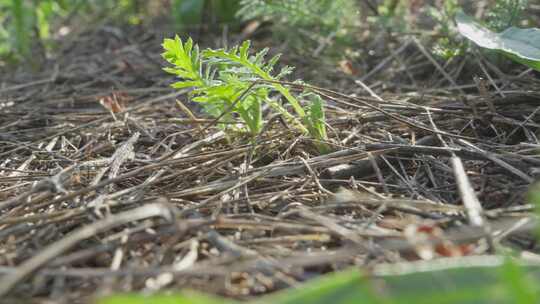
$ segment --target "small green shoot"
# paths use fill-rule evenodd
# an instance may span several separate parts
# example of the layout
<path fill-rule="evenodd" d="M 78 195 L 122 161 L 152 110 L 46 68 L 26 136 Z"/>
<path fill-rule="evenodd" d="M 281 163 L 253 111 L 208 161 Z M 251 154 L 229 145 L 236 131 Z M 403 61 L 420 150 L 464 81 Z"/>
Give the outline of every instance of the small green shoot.
<path fill-rule="evenodd" d="M 277 82 L 291 72 L 291 68 L 285 67 L 278 74 L 273 74 L 274 67 L 279 59 L 278 55 L 265 62 L 268 49 L 264 49 L 254 55 L 250 55 L 250 41 L 245 42 L 228 50 L 224 49 L 215 50 L 209 49 L 202 51 L 189 38 L 185 43 L 177 36 L 173 39 L 165 39 L 163 45 L 165 51 L 161 56 L 173 66 L 164 69 L 182 80 L 171 85 L 175 88 L 192 88 L 191 95 L 194 101 L 201 103 L 205 111 L 215 117 L 219 118 L 219 127 L 247 132 L 254 138 L 263 128 L 262 106 L 266 104 L 272 109 L 280 114 L 303 133 L 309 133 L 319 144 L 315 144 L 320 152 L 324 153 L 329 150 L 324 142 L 327 138 L 326 134 L 322 99 L 318 96 L 305 110 L 300 101 L 284 86 Z M 291 107 L 295 115 L 291 114 L 287 109 L 270 96 L 271 92 L 276 92 L 283 96 Z M 240 118 L 242 124 L 236 123 L 236 117 Z"/>
<path fill-rule="evenodd" d="M 320 96 L 315 94 L 310 94 L 312 99 L 311 105 L 309 107 L 307 115 L 305 120 L 304 120 L 310 134 L 315 138 L 323 139 L 327 138 L 326 127 L 325 123 L 326 123 L 323 105 L 324 105 L 324 102 Z M 315 144 L 321 152 L 325 153 L 330 152 L 327 146 L 323 143 L 317 142 Z"/>

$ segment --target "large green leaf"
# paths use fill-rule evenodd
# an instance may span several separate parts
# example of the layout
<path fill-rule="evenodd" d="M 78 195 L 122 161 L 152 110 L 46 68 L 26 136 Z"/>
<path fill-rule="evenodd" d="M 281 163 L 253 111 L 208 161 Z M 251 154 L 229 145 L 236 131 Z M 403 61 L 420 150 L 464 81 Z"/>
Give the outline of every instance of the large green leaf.
<path fill-rule="evenodd" d="M 526 65 L 536 70 L 540 71 L 540 29 L 536 28 L 528 28 L 524 29 L 511 27 L 500 33 L 493 32 L 479 24 L 471 17 L 459 11 L 456 15 L 456 21 L 458 29 L 461 34 L 481 47 L 501 52 L 513 60 Z"/>
<path fill-rule="evenodd" d="M 351 270 L 337 273 L 329 274 L 297 288 L 284 291 L 270 296 L 264 297 L 260 300 L 252 304 L 268 304 L 272 303 L 281 304 L 293 304 L 297 303 L 320 304 L 332 303 L 335 304 L 360 303 L 365 304 L 374 304 L 391 303 L 381 296 L 376 294 L 376 289 L 372 287 L 371 281 L 357 270 Z"/>
<path fill-rule="evenodd" d="M 508 260 L 495 268 L 497 257 L 486 257 L 486 260 L 494 260 L 481 267 L 483 259 L 476 259 L 475 262 L 466 258 L 462 263 L 471 263 L 471 267 L 453 267 L 449 259 L 447 263 L 439 261 L 411 263 L 406 267 L 400 264 L 387 266 L 387 275 L 376 277 L 367 276 L 355 269 L 326 275 L 302 285 L 248 302 L 252 304 L 291 304 L 295 303 L 318 304 L 330 303 L 335 304 L 359 303 L 366 304 L 387 304 L 410 303 L 420 304 L 441 303 L 479 304 L 516 303 L 539 303 L 540 295 L 538 285 L 540 274 L 540 266 L 522 267 Z M 141 304 L 198 303 L 203 304 L 226 303 L 232 304 L 238 302 L 210 297 L 190 291 L 181 294 L 148 296 L 142 295 L 119 295 L 100 300 L 97 304 Z M 441 268 L 441 265 L 447 265 L 440 270 L 424 270 Z"/>

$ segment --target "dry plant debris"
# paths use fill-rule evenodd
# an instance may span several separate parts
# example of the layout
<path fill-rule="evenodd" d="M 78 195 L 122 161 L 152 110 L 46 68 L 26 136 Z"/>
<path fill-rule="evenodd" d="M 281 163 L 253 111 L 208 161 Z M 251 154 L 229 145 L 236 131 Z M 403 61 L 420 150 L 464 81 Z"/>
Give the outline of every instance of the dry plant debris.
<path fill-rule="evenodd" d="M 318 156 L 310 140 L 273 118 L 254 144 L 240 136 L 228 136 L 211 125 L 213 119 L 195 118 L 176 108 L 176 99 L 187 105 L 186 92 L 169 90 L 170 77 L 161 71 L 159 38 L 137 35 L 111 36 L 98 29 L 75 36 L 53 66 L 39 74 L 19 72 L 0 78 L 0 293 L 3 299 L 30 297 L 74 303 L 114 291 L 154 291 L 169 288 L 193 288 L 237 298 L 245 298 L 292 286 L 315 276 L 353 266 L 376 270 L 377 265 L 446 257 L 491 255 L 502 244 L 533 253 L 535 245 L 529 233 L 535 222 L 523 196 L 539 174 L 540 82 L 528 71 L 516 76 L 506 75 L 477 56 L 477 63 L 498 90 L 493 94 L 476 88 L 472 76 L 469 84 L 457 83 L 468 71 L 464 61 L 439 65 L 416 38 L 409 41 L 354 83 L 356 76 L 344 74 L 335 88 L 310 87 L 326 99 L 329 142 L 334 152 Z M 429 89 L 413 92 L 424 75 L 435 79 Z M 303 90 L 302 85 L 282 82 L 292 90 Z M 377 95 L 385 85 L 387 94 Z"/>

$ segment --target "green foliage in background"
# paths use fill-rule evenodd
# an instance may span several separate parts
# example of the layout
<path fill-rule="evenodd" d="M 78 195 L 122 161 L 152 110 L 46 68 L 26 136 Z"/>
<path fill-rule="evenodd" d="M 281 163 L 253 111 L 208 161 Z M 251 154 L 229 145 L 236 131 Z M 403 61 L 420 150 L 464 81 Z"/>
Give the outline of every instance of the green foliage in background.
<path fill-rule="evenodd" d="M 370 23 L 389 31 L 404 32 L 409 30 L 411 26 L 408 21 L 408 5 L 407 1 L 391 0 L 383 0 L 376 8 L 376 12 L 377 13 L 367 18 Z"/>
<path fill-rule="evenodd" d="M 50 19 L 56 15 L 61 15 L 66 12 L 63 1 L 47 0 L 38 1 L 8 0 L 0 0 L 0 56 L 7 57 L 14 59 L 19 59 L 27 57 L 30 53 L 33 46 L 32 42 L 36 39 L 40 39 L 47 40 L 50 35 Z"/>
<path fill-rule="evenodd" d="M 171 85 L 176 88 L 193 88 L 192 94 L 193 100 L 202 104 L 205 111 L 219 119 L 222 127 L 246 131 L 254 138 L 261 130 L 263 125 L 262 112 L 262 106 L 266 104 L 279 113 L 303 132 L 308 133 L 315 139 L 321 142 L 326 140 L 322 100 L 317 95 L 309 107 L 309 111 L 304 110 L 300 102 L 288 89 L 276 82 L 291 72 L 291 68 L 285 67 L 279 73 L 273 74 L 274 65 L 278 62 L 280 55 L 275 56 L 266 62 L 265 58 L 268 48 L 253 55 L 250 54 L 250 42 L 246 41 L 240 46 L 234 47 L 228 50 L 222 49 L 216 50 L 210 49 L 200 52 L 198 47 L 189 39 L 184 43 L 177 35 L 174 39 L 165 39 L 163 45 L 164 49 L 163 58 L 173 66 L 165 68 L 165 71 L 178 76 L 181 80 Z M 286 99 L 296 115 L 292 115 L 278 102 L 269 97 L 271 92 L 278 92 Z M 235 126 L 235 114 L 241 118 L 243 125 Z M 322 143 L 320 147 L 321 153 L 325 150 Z"/>
<path fill-rule="evenodd" d="M 128 20 L 135 15 L 138 1 L 132 0 L 107 1 L 91 0 L 87 1 L 83 0 L 70 1 L 66 0 L 36 0 L 32 1 L 18 0 L 0 0 L 0 57 L 13 61 L 29 60 L 32 55 L 49 52 L 53 45 L 52 40 L 54 31 L 61 27 L 66 18 L 77 15 L 81 19 L 94 15 L 99 15 L 107 11 L 107 17 L 112 19 L 116 16 L 122 16 Z"/>
<path fill-rule="evenodd" d="M 187 31 L 204 24 L 214 24 L 221 23 L 236 24 L 236 13 L 239 8 L 239 1 L 235 0 L 173 0 L 169 1 L 119 0 L 104 1 L 100 0 L 0 0 L 0 57 L 12 61 L 23 61 L 31 59 L 34 54 L 38 53 L 49 52 L 53 46 L 54 34 L 67 19 L 76 20 L 78 24 L 94 24 L 102 20 L 113 23 L 141 24 L 144 20 L 149 20 L 157 14 L 165 14 L 178 31 Z"/>
<path fill-rule="evenodd" d="M 431 4 L 426 2 L 419 5 L 414 1 L 383 0 L 377 8 L 377 14 L 367 17 L 370 24 L 376 28 L 382 29 L 392 33 L 425 33 L 424 37 L 432 46 L 432 50 L 435 55 L 445 60 L 462 55 L 466 52 L 466 46 L 461 39 L 454 20 L 457 13 L 463 9 L 460 4 L 468 4 L 458 0 L 446 0 Z M 481 17 L 484 25 L 488 28 L 497 32 L 504 30 L 525 20 L 526 9 L 528 0 L 487 0 L 485 4 L 485 11 Z"/>
<path fill-rule="evenodd" d="M 434 53 L 440 57 L 447 59 L 464 54 L 466 47 L 460 40 L 459 32 L 454 22 L 455 17 L 463 10 L 458 0 L 445 0 L 442 7 L 433 6 L 429 6 L 429 14 L 436 22 L 435 31 L 439 37 L 436 40 L 434 46 Z M 528 1 L 526 0 L 489 0 L 486 5 L 486 10 L 483 17 L 484 25 L 490 29 L 499 32 L 517 24 L 523 20 Z"/>
<path fill-rule="evenodd" d="M 485 18 L 487 27 L 497 32 L 504 30 L 512 26 L 517 26 L 519 22 L 522 18 L 525 10 L 527 6 L 528 2 L 527 0 L 497 0 L 491 5 L 487 7 L 487 12 Z"/>
<path fill-rule="evenodd" d="M 252 304 L 264 304 L 268 303 L 283 304 L 303 303 L 310 304 L 324 304 L 328 303 L 339 304 L 359 303 L 368 304 L 398 304 L 403 303 L 426 304 L 438 303 L 483 304 L 502 304 L 510 303 L 525 304 L 536 303 L 540 300 L 539 285 L 540 268 L 538 266 L 525 268 L 508 259 L 505 263 L 496 267 L 458 267 L 435 271 L 421 271 L 396 275 L 391 275 L 375 278 L 364 277 L 358 271 L 354 270 L 330 274 L 314 280 L 306 284 L 248 302 Z M 174 303 L 178 304 L 189 303 L 209 304 L 220 303 L 240 303 L 230 300 L 211 298 L 207 296 L 191 292 L 179 294 L 150 296 L 138 295 L 122 295 L 114 296 L 100 300 L 97 304 L 163 304 Z"/>
<path fill-rule="evenodd" d="M 343 44 L 353 42 L 350 35 L 359 22 L 359 8 L 358 1 L 352 0 L 241 0 L 241 7 L 237 14 L 240 19 L 245 20 L 254 19 L 270 23 L 275 37 L 280 41 L 286 41 L 300 53 L 306 49 L 310 51 L 318 46 L 328 37 L 333 37 L 335 41 Z M 337 48 L 340 46 L 334 43 L 331 48 Z"/>
<path fill-rule="evenodd" d="M 307 29 L 311 28 L 326 34 L 339 31 L 342 28 L 353 23 L 358 9 L 354 1 L 348 0 L 241 0 L 241 4 L 242 8 L 238 11 L 238 16 L 244 20 L 255 19 L 262 19 L 266 21 L 271 21 L 274 25 L 285 28 L 287 31 L 300 28 Z"/>
<path fill-rule="evenodd" d="M 240 7 L 239 0 L 171 0 L 171 12 L 173 20 L 177 30 L 182 31 L 187 30 L 196 25 L 218 23 L 225 23 L 233 26 L 236 22 L 236 14 Z"/>
<path fill-rule="evenodd" d="M 455 14 L 461 9 L 459 6 L 458 0 L 445 0 L 442 8 L 438 8 L 433 6 L 428 6 L 428 14 L 436 21 L 435 32 L 439 34 L 434 43 L 433 50 L 434 54 L 445 59 L 449 59 L 463 54 L 464 48 L 463 44 L 457 39 L 458 35 L 457 30 L 453 22 Z"/>

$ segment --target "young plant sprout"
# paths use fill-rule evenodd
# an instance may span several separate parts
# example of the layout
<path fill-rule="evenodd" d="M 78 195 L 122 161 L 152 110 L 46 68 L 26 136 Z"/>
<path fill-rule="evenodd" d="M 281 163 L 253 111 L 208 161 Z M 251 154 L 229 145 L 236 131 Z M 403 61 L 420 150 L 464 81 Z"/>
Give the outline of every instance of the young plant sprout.
<path fill-rule="evenodd" d="M 236 46 L 228 50 L 224 49 L 215 50 L 208 49 L 201 52 L 198 46 L 193 44 L 191 37 L 185 43 L 177 36 L 173 39 L 165 39 L 162 47 L 166 50 L 161 56 L 173 66 L 164 68 L 164 70 L 182 79 L 171 86 L 175 88 L 192 88 L 191 94 L 192 100 L 201 103 L 205 112 L 215 117 L 219 117 L 219 126 L 226 129 L 232 129 L 249 133 L 253 138 L 261 132 L 264 122 L 262 115 L 262 107 L 265 103 L 273 110 L 279 113 L 299 131 L 308 134 L 315 140 L 317 149 L 322 153 L 329 152 L 329 147 L 324 143 L 327 139 L 324 117 L 323 100 L 317 95 L 311 98 L 310 104 L 303 106 L 300 102 L 279 80 L 292 71 L 291 67 L 286 67 L 276 74 L 272 73 L 280 55 L 275 56 L 266 62 L 265 57 L 269 49 L 264 49 L 254 55 L 250 55 L 250 42 L 246 41 L 240 46 Z M 273 92 L 279 93 L 291 106 L 293 113 L 270 97 Z M 235 124 L 236 116 L 241 120 L 242 124 Z"/>

